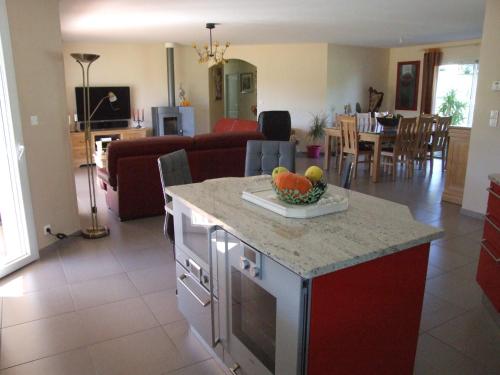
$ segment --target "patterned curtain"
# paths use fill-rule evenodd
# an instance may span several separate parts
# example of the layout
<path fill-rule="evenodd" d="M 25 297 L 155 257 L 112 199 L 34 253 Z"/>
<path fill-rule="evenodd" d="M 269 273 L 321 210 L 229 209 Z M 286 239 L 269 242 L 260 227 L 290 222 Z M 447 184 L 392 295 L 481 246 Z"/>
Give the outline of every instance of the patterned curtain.
<path fill-rule="evenodd" d="M 440 65 L 442 54 L 441 49 L 430 49 L 425 52 L 424 56 L 423 73 L 422 83 L 421 100 L 421 106 L 420 113 L 430 114 L 432 113 L 433 85 L 435 74 L 435 67 Z"/>

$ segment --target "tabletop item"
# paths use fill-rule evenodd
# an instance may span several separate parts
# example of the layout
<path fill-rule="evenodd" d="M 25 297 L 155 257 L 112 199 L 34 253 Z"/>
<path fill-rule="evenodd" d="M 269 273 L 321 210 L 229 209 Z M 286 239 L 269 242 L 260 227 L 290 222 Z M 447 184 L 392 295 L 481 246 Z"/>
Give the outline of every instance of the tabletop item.
<path fill-rule="evenodd" d="M 348 210 L 349 199 L 347 194 L 343 195 L 327 192 L 327 184 L 321 183 L 324 187 L 320 197 L 316 202 L 307 204 L 295 204 L 287 203 L 276 191 L 275 185 L 268 188 L 250 188 L 242 192 L 242 199 L 243 199 L 285 217 L 292 218 L 299 218 L 303 219 L 316 217 Z"/>

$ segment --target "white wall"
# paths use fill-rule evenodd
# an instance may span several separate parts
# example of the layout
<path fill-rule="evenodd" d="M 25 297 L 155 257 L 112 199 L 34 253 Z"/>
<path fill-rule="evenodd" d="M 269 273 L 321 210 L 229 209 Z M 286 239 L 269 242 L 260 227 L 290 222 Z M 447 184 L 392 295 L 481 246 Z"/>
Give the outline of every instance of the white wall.
<path fill-rule="evenodd" d="M 66 86 L 67 114 L 72 114 L 76 112 L 75 87 L 82 85 L 81 68 L 69 54 L 78 52 L 99 54 L 100 58 L 92 65 L 90 72 L 90 86 L 129 86 L 131 91 L 131 109 L 144 109 L 145 115 L 145 121 L 144 126 L 151 127 L 151 107 L 167 105 L 168 100 L 167 83 L 166 51 L 163 43 L 64 43 L 64 59 Z"/>
<path fill-rule="evenodd" d="M 67 122 L 62 46 L 59 19 L 59 0 L 7 0 L 7 14 L 9 22 L 21 116 L 23 138 L 25 146 L 31 194 L 38 244 L 41 249 L 55 240 L 43 234 L 43 226 L 50 223 L 53 231 L 69 233 L 77 231 L 80 227 L 71 161 L 69 136 Z M 39 126 L 30 126 L 30 115 L 37 115 L 39 119 Z"/>
<path fill-rule="evenodd" d="M 292 118 L 292 127 L 300 129 L 302 139 L 299 146 L 303 149 L 305 146 L 304 133 L 308 128 L 312 113 L 317 113 L 326 110 L 327 60 L 327 44 L 281 44 L 277 45 L 231 45 L 225 57 L 243 60 L 257 66 L 257 100 L 258 112 L 268 110 L 289 110 Z M 208 88 L 208 64 L 198 64 L 195 51 L 191 47 L 179 46 L 176 50 L 176 84 L 182 83 L 183 87 L 196 109 L 199 128 L 208 130 L 210 126 Z"/>
<path fill-rule="evenodd" d="M 423 64 L 423 60 L 425 49 L 434 48 L 440 48 L 442 51 L 442 64 L 463 63 L 471 63 L 479 59 L 480 40 L 471 40 L 469 41 L 463 41 L 429 45 L 421 45 L 395 48 L 391 48 L 389 52 L 389 61 L 387 91 L 384 99 L 385 107 L 391 111 L 395 110 L 396 85 L 397 81 L 397 66 L 398 62 L 409 61 L 420 61 L 420 69 L 417 111 L 395 111 L 407 117 L 416 116 L 420 113 L 420 101 L 422 85 Z"/>
<path fill-rule="evenodd" d="M 480 54 L 480 63 L 476 101 L 470 145 L 466 181 L 463 202 L 463 209 L 485 214 L 487 198 L 486 188 L 488 184 L 488 173 L 500 173 L 500 123 L 497 128 L 489 128 L 489 110 L 500 110 L 500 92 L 494 92 L 490 89 L 492 81 L 500 80 L 500 0 L 487 0 L 483 33 Z"/>
<path fill-rule="evenodd" d="M 329 108 L 334 107 L 336 113 L 343 113 L 345 104 L 350 104 L 354 113 L 356 101 L 360 103 L 363 111 L 366 111 L 368 107 L 368 89 L 371 86 L 378 91 L 386 92 L 389 56 L 389 49 L 381 48 L 366 48 L 360 47 L 329 44 L 328 47 L 327 80 L 327 103 Z M 384 97 L 381 109 L 387 108 L 387 103 Z"/>

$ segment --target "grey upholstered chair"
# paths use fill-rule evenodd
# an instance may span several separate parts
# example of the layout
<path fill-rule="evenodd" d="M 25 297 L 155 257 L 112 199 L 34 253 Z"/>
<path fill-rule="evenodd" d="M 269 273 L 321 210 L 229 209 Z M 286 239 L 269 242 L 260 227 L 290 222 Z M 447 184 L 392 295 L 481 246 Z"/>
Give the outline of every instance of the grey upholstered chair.
<path fill-rule="evenodd" d="M 287 141 L 271 141 L 251 140 L 247 142 L 245 169 L 245 176 L 253 176 L 265 174 L 269 174 L 270 175 L 275 167 L 280 166 L 286 167 L 291 172 L 295 172 L 295 144 Z"/>
<path fill-rule="evenodd" d="M 353 162 L 353 156 L 352 154 L 348 154 L 345 159 L 341 173 L 341 175 L 340 186 L 346 189 L 350 189 L 351 182 L 352 178 Z"/>
<path fill-rule="evenodd" d="M 188 162 L 186 150 L 182 149 L 159 157 L 158 162 L 160 177 L 165 199 L 165 206 L 170 202 L 170 197 L 167 196 L 164 191 L 166 186 L 180 185 L 192 183 L 192 179 Z M 164 235 L 173 242 L 175 239 L 174 234 L 173 217 L 170 213 L 166 212 L 164 224 Z"/>

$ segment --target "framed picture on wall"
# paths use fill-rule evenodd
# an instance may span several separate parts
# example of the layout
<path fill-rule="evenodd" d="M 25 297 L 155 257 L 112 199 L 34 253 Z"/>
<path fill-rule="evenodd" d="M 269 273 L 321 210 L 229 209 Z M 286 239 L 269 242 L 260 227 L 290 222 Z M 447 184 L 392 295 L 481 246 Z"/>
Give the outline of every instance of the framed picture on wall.
<path fill-rule="evenodd" d="M 241 73 L 240 76 L 240 83 L 241 93 L 244 94 L 253 92 L 253 73 L 249 72 L 251 73 Z"/>
<path fill-rule="evenodd" d="M 397 110 L 417 110 L 418 94 L 419 79 L 420 61 L 408 61 L 404 62 L 398 62 L 397 75 L 396 97 L 395 108 Z"/>
<path fill-rule="evenodd" d="M 223 74 L 223 70 L 222 66 L 215 66 L 213 71 L 214 87 L 214 96 L 216 101 L 222 100 L 223 98 L 223 80 L 222 76 Z"/>

